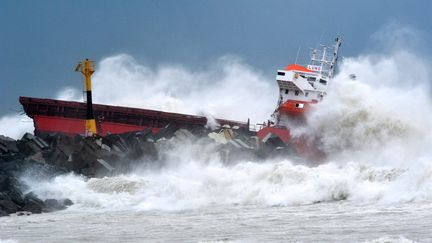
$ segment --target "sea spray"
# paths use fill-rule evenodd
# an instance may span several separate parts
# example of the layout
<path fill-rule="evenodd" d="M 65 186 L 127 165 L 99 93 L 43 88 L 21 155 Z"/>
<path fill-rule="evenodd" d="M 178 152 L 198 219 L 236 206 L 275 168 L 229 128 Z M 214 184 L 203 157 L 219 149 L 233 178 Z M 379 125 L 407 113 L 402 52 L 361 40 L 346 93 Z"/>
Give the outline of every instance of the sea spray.
<path fill-rule="evenodd" d="M 197 70 L 179 65 L 160 65 L 155 68 L 151 68 L 136 61 L 131 55 L 121 54 L 102 59 L 97 65 L 96 71 L 93 77 L 93 100 L 96 103 L 150 109 L 206 116 L 210 121 L 214 121 L 214 117 L 236 120 L 246 122 L 250 117 L 252 124 L 267 120 L 275 106 L 277 98 L 277 88 L 274 84 L 271 77 L 264 76 L 261 71 L 253 68 L 238 57 L 231 55 L 224 56 Z M 14 113 L 0 118 L 0 133 L 18 139 L 26 132 L 32 132 L 33 124 L 27 116 L 21 116 Z M 70 86 L 60 90 L 54 98 L 62 100 L 79 101 L 83 99 L 81 89 Z M 215 122 L 209 122 L 208 126 L 213 127 Z"/>
<path fill-rule="evenodd" d="M 7 115 L 0 117 L 0 135 L 2 135 L 17 139 L 21 138 L 26 132 L 32 132 L 34 128 L 33 123 L 33 122 L 29 117 L 25 115 L 21 115 L 17 113 L 12 113 Z"/>
<path fill-rule="evenodd" d="M 178 161 L 178 165 L 161 169 L 112 177 L 87 179 L 82 177 L 70 174 L 57 177 L 49 181 L 32 181 L 31 190 L 42 197 L 69 197 L 76 204 L 71 208 L 88 209 L 115 210 L 178 210 L 198 208 L 214 205 L 238 205 L 277 206 L 299 205 L 346 200 L 356 204 L 383 203 L 399 203 L 417 201 L 432 200 L 432 182 L 431 177 L 432 165 L 426 165 L 419 171 L 413 171 L 388 167 L 369 166 L 351 162 L 342 166 L 331 163 L 325 164 L 312 168 L 301 165 L 294 165 L 289 161 L 258 163 L 245 162 L 230 166 L 219 163 L 204 164 L 197 161 L 187 161 Z"/>
<path fill-rule="evenodd" d="M 363 57 L 348 59 L 342 63 L 340 74 L 334 79 L 331 91 L 324 101 L 316 106 L 309 115 L 307 125 L 293 132 L 299 134 L 306 133 L 312 137 L 318 137 L 321 142 L 320 148 L 328 154 L 334 160 L 350 160 L 354 157 L 356 162 L 362 162 L 374 165 L 383 165 L 411 167 L 418 162 L 419 158 L 431 156 L 430 150 L 432 135 L 428 130 L 432 120 L 432 107 L 427 80 L 414 80 L 399 78 L 395 75 L 380 74 L 379 68 L 385 63 L 391 62 L 398 63 L 400 55 L 369 58 Z M 425 60 L 417 60 L 414 55 L 404 54 L 403 58 L 410 58 L 414 65 L 422 65 Z M 399 85 L 385 86 L 380 81 L 388 78 L 393 78 L 392 82 Z M 349 73 L 356 73 L 358 77 L 355 81 L 348 79 Z M 374 77 L 367 73 L 377 71 Z M 392 70 L 396 73 L 402 72 L 396 69 Z M 371 68 L 365 72 L 364 68 Z"/>
<path fill-rule="evenodd" d="M 272 77 L 266 77 L 259 71 L 251 67 L 239 58 L 234 56 L 224 56 L 203 67 L 196 69 L 189 68 L 178 65 L 163 65 L 153 68 L 140 64 L 130 55 L 122 54 L 103 59 L 98 65 L 94 78 L 93 86 L 94 92 L 94 101 L 98 103 L 127 106 L 191 114 L 201 114 L 215 117 L 245 121 L 249 118 L 256 122 L 260 122 L 268 117 L 274 109 L 277 96 L 277 88 L 272 81 Z M 58 98 L 63 99 L 82 100 L 81 91 L 70 87 L 64 89 L 58 94 Z"/>

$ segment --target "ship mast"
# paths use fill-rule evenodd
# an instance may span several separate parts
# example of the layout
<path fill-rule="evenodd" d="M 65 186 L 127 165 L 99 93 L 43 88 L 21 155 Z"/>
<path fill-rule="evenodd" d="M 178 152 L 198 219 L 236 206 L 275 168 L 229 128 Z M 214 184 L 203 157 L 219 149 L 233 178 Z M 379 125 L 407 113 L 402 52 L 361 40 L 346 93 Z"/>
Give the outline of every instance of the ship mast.
<path fill-rule="evenodd" d="M 329 72 L 329 78 L 332 78 L 335 71 L 338 57 L 339 47 L 340 47 L 342 43 L 341 41 L 341 37 L 339 36 L 337 36 L 335 40 L 336 42 L 334 46 L 334 50 L 332 59 Z"/>
<path fill-rule="evenodd" d="M 85 87 L 87 106 L 86 113 L 85 132 L 85 136 L 88 137 L 95 135 L 97 131 L 96 130 L 96 124 L 93 111 L 92 99 L 91 86 L 91 76 L 94 72 L 94 62 L 88 59 L 85 59 L 85 60 L 79 63 L 75 69 L 76 70 L 74 71 L 81 72 L 85 78 Z"/>
<path fill-rule="evenodd" d="M 339 47 L 340 47 L 342 42 L 340 36 L 337 36 L 335 40 L 336 43 L 335 43 L 333 47 L 328 47 L 324 45 L 320 45 L 322 46 L 322 51 L 318 51 L 317 49 L 313 49 L 312 51 L 311 60 L 311 65 L 309 65 L 309 67 L 323 76 L 330 79 L 333 77 L 336 67 L 338 57 Z M 333 50 L 333 55 L 329 57 L 328 50 Z M 321 57 L 316 57 L 319 55 Z"/>

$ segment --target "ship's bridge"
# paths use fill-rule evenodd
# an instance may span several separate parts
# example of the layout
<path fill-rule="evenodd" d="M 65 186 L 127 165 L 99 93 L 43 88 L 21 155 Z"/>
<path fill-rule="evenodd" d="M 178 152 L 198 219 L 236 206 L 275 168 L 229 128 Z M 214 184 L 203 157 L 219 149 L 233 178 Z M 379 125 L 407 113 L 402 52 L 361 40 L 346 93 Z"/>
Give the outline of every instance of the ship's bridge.
<path fill-rule="evenodd" d="M 286 68 L 282 70 L 278 70 L 277 75 L 277 81 L 280 89 L 298 91 L 305 94 L 305 91 L 319 91 L 324 92 L 327 88 L 327 78 L 323 77 L 321 74 L 314 71 L 303 66 L 296 64 L 289 64 Z"/>

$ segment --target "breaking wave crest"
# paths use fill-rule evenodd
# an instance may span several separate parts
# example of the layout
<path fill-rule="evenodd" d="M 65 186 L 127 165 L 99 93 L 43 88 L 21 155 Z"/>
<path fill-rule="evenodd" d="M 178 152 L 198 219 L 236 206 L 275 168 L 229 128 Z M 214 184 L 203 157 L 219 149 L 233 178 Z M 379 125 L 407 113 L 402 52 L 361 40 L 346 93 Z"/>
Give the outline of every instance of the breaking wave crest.
<path fill-rule="evenodd" d="M 417 241 L 411 240 L 403 236 L 396 237 L 384 236 L 379 238 L 372 240 L 362 242 L 365 243 L 414 243 Z"/>
<path fill-rule="evenodd" d="M 432 200 L 432 165 L 426 163 L 421 170 L 413 171 L 405 169 L 386 167 L 374 167 L 351 162 L 342 166 L 331 163 L 312 168 L 301 165 L 295 165 L 288 161 L 260 163 L 243 162 L 233 166 L 228 166 L 218 163 L 206 164 L 190 161 L 178 166 L 157 171 L 111 177 L 87 179 L 72 174 L 59 176 L 51 181 L 32 182 L 32 190 L 42 197 L 47 198 L 63 198 L 68 197 L 76 203 L 75 207 L 80 208 L 84 207 L 118 210 L 123 209 L 150 210 L 154 209 L 165 210 L 181 210 L 216 205 L 245 205 L 274 206 L 298 205 L 345 200 L 355 203 L 396 203 L 416 201 Z"/>
<path fill-rule="evenodd" d="M 209 65 L 194 69 L 172 64 L 160 65 L 154 68 L 141 64 L 131 56 L 126 54 L 121 54 L 103 59 L 99 64 L 93 79 L 93 96 L 95 103 L 108 104 L 152 109 L 190 114 L 200 114 L 208 116 L 245 121 L 249 118 L 257 122 L 267 117 L 274 107 L 273 97 L 277 97 L 277 91 L 270 79 L 235 56 L 223 56 L 214 61 Z M 65 88 L 57 96 L 61 99 L 74 100 L 82 100 L 82 92 L 74 88 Z"/>
<path fill-rule="evenodd" d="M 427 61 L 413 54 L 403 51 L 387 56 L 362 56 L 355 58 L 345 59 L 341 66 L 341 70 L 331 85 L 329 94 L 323 102 L 317 105 L 315 109 L 309 114 L 307 127 L 298 128 L 297 133 L 307 133 L 320 139 L 320 146 L 322 150 L 329 154 L 332 161 L 348 161 L 352 160 L 373 165 L 385 165 L 401 167 L 414 167 L 423 159 L 432 158 L 430 151 L 432 137 L 430 131 L 430 124 L 432 124 L 432 107 L 430 95 L 430 80 L 424 77 L 430 77 L 427 72 L 421 72 L 413 73 L 411 77 L 404 74 L 404 70 L 399 69 L 402 64 L 408 61 L 418 69 L 427 70 Z M 357 80 L 351 80 L 348 76 L 355 73 Z"/>

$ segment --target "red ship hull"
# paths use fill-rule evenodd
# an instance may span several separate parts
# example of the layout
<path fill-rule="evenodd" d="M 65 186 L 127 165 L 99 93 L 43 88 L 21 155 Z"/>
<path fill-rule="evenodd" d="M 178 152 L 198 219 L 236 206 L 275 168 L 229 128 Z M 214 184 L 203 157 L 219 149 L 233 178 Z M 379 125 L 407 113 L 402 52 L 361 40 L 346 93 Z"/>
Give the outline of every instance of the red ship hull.
<path fill-rule="evenodd" d="M 49 116 L 37 115 L 33 116 L 36 133 L 47 133 L 58 132 L 73 136 L 77 134 L 82 134 L 85 129 L 85 120 L 81 119 L 70 118 Z M 107 133 L 114 134 L 119 134 L 129 132 L 137 131 L 141 131 L 147 128 L 151 128 L 153 133 L 157 133 L 159 130 L 159 128 L 117 123 L 104 122 L 99 125 L 98 134 L 104 137 Z"/>
<path fill-rule="evenodd" d="M 319 141 L 311 138 L 305 135 L 294 137 L 291 134 L 289 129 L 284 127 L 276 127 L 268 126 L 263 128 L 257 132 L 257 136 L 262 142 L 268 136 L 272 135 L 276 136 L 284 143 L 292 147 L 297 153 L 299 155 L 303 158 L 310 161 L 319 162 L 324 160 L 326 156 L 324 152 L 319 149 Z"/>
<path fill-rule="evenodd" d="M 188 128 L 201 127 L 207 125 L 207 118 L 202 116 L 198 116 L 150 110 L 125 107 L 94 104 L 93 107 L 95 115 L 97 127 L 97 133 L 102 136 L 109 134 L 119 134 L 128 132 L 141 131 L 147 128 L 151 129 L 153 133 L 156 133 L 162 128 L 170 124 L 174 124 L 180 128 Z M 85 124 L 86 104 L 81 102 L 64 101 L 51 99 L 44 99 L 25 97 L 20 97 L 20 101 L 26 114 L 34 120 L 35 134 L 60 132 L 72 136 L 85 133 Z M 216 119 L 217 123 L 248 128 L 248 123 L 245 123 L 220 119 Z"/>

